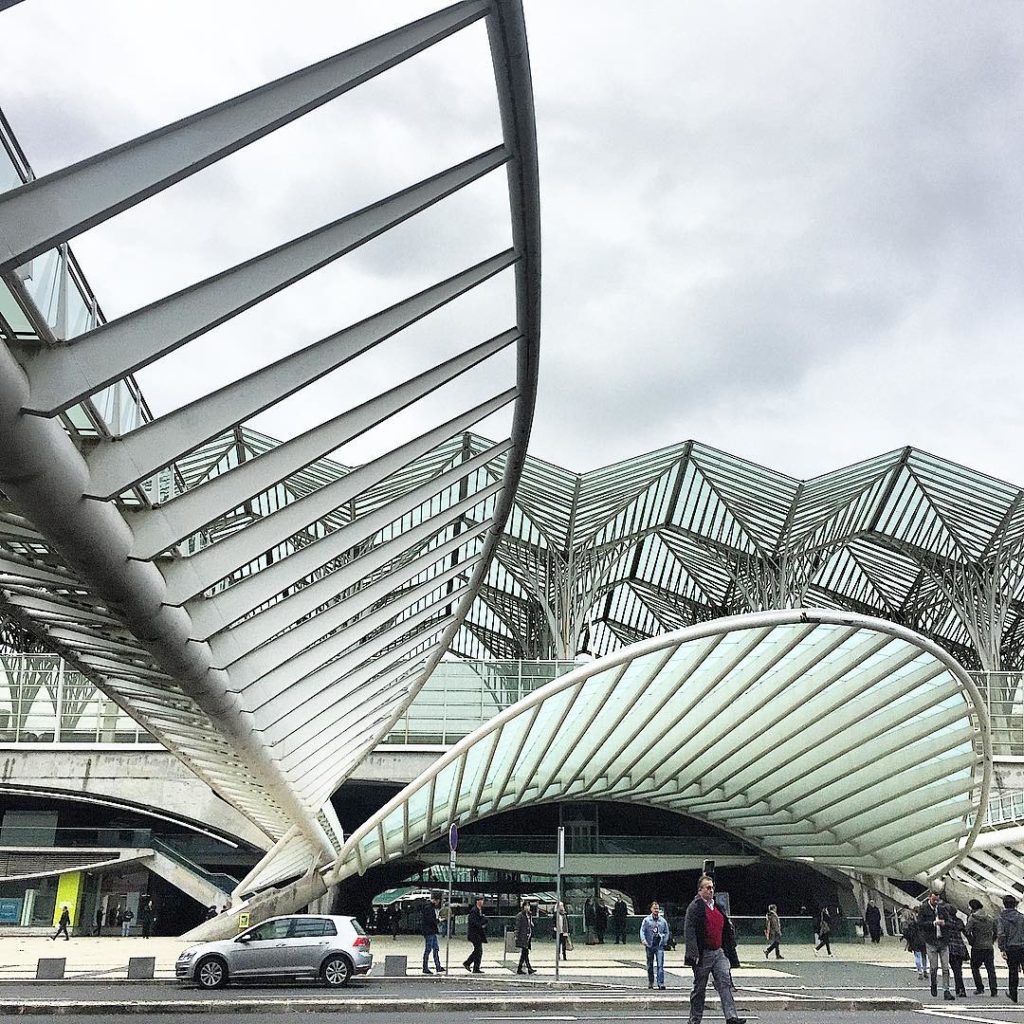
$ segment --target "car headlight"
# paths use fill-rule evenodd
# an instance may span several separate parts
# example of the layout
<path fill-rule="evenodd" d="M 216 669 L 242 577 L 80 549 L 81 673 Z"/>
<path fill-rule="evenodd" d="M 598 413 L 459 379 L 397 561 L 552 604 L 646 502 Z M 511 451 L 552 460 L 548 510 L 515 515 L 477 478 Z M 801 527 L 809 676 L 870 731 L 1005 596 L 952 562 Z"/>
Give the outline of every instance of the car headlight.
<path fill-rule="evenodd" d="M 190 949 L 186 950 L 179 954 L 178 962 L 186 962 L 192 959 L 196 956 L 196 951 Z"/>

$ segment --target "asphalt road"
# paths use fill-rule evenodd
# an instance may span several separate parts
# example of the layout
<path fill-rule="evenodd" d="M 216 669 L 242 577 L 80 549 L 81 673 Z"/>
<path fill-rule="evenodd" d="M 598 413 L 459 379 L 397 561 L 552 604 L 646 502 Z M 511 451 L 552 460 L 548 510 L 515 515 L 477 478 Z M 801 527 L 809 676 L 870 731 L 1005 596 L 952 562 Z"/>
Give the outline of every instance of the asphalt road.
<path fill-rule="evenodd" d="M 455 1012 L 402 1014 L 400 1019 L 411 1024 L 552 1024 L 607 1024 L 611 1022 L 654 1022 L 660 1024 L 687 1021 L 686 1013 L 657 1014 L 650 1012 L 640 1014 L 627 1010 L 619 1013 L 607 1012 L 588 1015 L 574 1015 L 571 1011 L 556 1015 L 545 1013 L 526 1013 L 520 1016 L 508 1013 L 476 1014 Z M 1018 1008 L 1007 1006 L 983 1012 L 929 1009 L 904 1013 L 871 1011 L 853 1012 L 830 1012 L 824 1024 L 939 1024 L 959 1020 L 969 1024 L 1023 1024 L 1024 1007 Z M 820 1014 L 804 1011 L 774 1012 L 748 1015 L 746 1020 L 760 1024 L 823 1024 Z M 231 1024 L 239 1024 L 238 1016 L 213 1013 L 199 1015 L 162 1014 L 148 1019 L 166 1024 Z M 337 1024 L 340 1018 L 336 1014 L 303 1013 L 293 1017 L 297 1024 Z M 374 1013 L 359 1016 L 359 1024 L 395 1024 L 396 1013 Z M 274 1024 L 282 1019 L 280 1011 L 269 1014 L 253 1013 L 244 1015 L 245 1024 Z M 122 1016 L 89 1016 L 88 1020 L 97 1024 L 125 1024 L 125 1020 L 140 1019 Z M 723 1024 L 721 1015 L 706 1013 L 703 1019 L 710 1024 Z M 35 1021 L 67 1020 L 67 1017 L 36 1017 L 26 1018 Z"/>

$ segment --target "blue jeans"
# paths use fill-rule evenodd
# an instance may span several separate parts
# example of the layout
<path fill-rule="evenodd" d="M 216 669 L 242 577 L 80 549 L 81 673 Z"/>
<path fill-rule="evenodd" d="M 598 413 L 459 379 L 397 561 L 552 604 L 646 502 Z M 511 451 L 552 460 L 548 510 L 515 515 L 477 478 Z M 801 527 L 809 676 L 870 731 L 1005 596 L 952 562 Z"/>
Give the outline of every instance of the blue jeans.
<path fill-rule="evenodd" d="M 664 948 L 660 945 L 655 948 L 649 946 L 645 946 L 647 969 L 649 984 L 653 985 L 656 982 L 660 986 L 664 986 L 665 982 L 664 967 Z M 655 977 L 655 963 L 657 976 Z"/>
<path fill-rule="evenodd" d="M 434 934 L 425 936 L 424 939 L 425 946 L 423 956 L 423 969 L 427 971 L 429 961 L 430 953 L 433 952 L 435 967 L 439 969 L 441 966 L 439 954 L 439 947 L 438 936 Z"/>

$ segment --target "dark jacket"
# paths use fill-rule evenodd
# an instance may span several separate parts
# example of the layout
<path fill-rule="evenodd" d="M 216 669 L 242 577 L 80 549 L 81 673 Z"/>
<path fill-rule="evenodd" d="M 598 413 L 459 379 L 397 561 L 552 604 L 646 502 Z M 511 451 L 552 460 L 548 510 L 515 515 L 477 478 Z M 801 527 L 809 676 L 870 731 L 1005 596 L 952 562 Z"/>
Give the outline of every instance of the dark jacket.
<path fill-rule="evenodd" d="M 68 926 L 70 923 L 70 914 L 67 907 L 63 907 L 59 920 L 59 926 Z"/>
<path fill-rule="evenodd" d="M 468 916 L 467 939 L 472 943 L 477 941 L 482 942 L 487 942 L 487 928 L 488 920 L 481 910 L 477 908 L 474 903 L 474 906 L 470 908 Z"/>
<path fill-rule="evenodd" d="M 687 908 L 684 924 L 685 952 L 684 963 L 690 966 L 697 966 L 705 949 L 706 935 L 706 904 L 698 895 Z M 736 949 L 735 930 L 730 918 L 719 908 L 725 918 L 722 939 L 722 948 L 731 965 L 738 968 L 740 964 Z"/>
<path fill-rule="evenodd" d="M 985 908 L 971 912 L 968 918 L 965 933 L 973 949 L 991 949 L 995 943 L 997 926 L 996 921 Z"/>
<path fill-rule="evenodd" d="M 421 933 L 425 938 L 439 933 L 437 909 L 431 901 L 423 907 L 421 918 Z"/>
<path fill-rule="evenodd" d="M 617 922 L 625 922 L 628 916 L 628 907 L 624 900 L 620 900 L 615 903 L 612 915 Z"/>
<path fill-rule="evenodd" d="M 881 931 L 881 914 L 880 909 L 873 904 L 866 907 L 864 914 L 864 919 L 865 923 L 870 935 Z"/>
<path fill-rule="evenodd" d="M 940 900 L 933 907 L 927 900 L 921 905 L 918 917 L 920 928 L 927 946 L 941 948 L 948 946 L 952 913 L 951 908 Z M 941 928 L 937 929 L 935 924 L 937 919 L 941 922 Z"/>
<path fill-rule="evenodd" d="M 997 923 L 997 940 L 999 949 L 1005 952 L 1009 946 L 1024 947 L 1024 915 L 1014 908 L 1004 908 L 1000 913 Z"/>
<path fill-rule="evenodd" d="M 963 960 L 968 958 L 968 952 L 964 937 L 963 924 L 954 910 L 950 917 L 950 923 L 948 936 L 949 954 L 951 959 Z"/>
<path fill-rule="evenodd" d="M 532 916 L 524 910 L 519 913 L 515 919 L 516 941 L 516 947 L 520 949 L 531 949 L 531 943 L 534 928 Z"/>

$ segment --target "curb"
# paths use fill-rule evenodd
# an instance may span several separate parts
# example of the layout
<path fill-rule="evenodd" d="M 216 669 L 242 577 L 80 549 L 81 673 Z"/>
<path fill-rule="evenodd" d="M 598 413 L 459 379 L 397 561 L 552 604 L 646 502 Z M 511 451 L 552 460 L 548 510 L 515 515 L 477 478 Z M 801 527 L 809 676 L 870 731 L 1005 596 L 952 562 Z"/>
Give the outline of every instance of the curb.
<path fill-rule="evenodd" d="M 0 1003 L 0 1015 L 111 1015 L 229 1013 L 316 1012 L 320 1013 L 423 1012 L 449 1013 L 453 1007 L 449 999 L 340 998 L 198 999 L 121 1001 L 105 1000 L 37 1000 Z M 526 996 L 519 994 L 514 997 L 463 1000 L 459 1008 L 466 1011 L 513 1011 L 517 1013 L 534 1010 L 621 1010 L 625 1003 L 637 1011 L 688 1009 L 689 999 L 673 996 L 652 997 L 640 994 L 615 998 L 604 996 L 566 998 Z M 903 998 L 768 998 L 739 999 L 743 1010 L 831 1011 L 854 1010 L 908 1011 L 922 1009 L 921 1001 Z"/>

